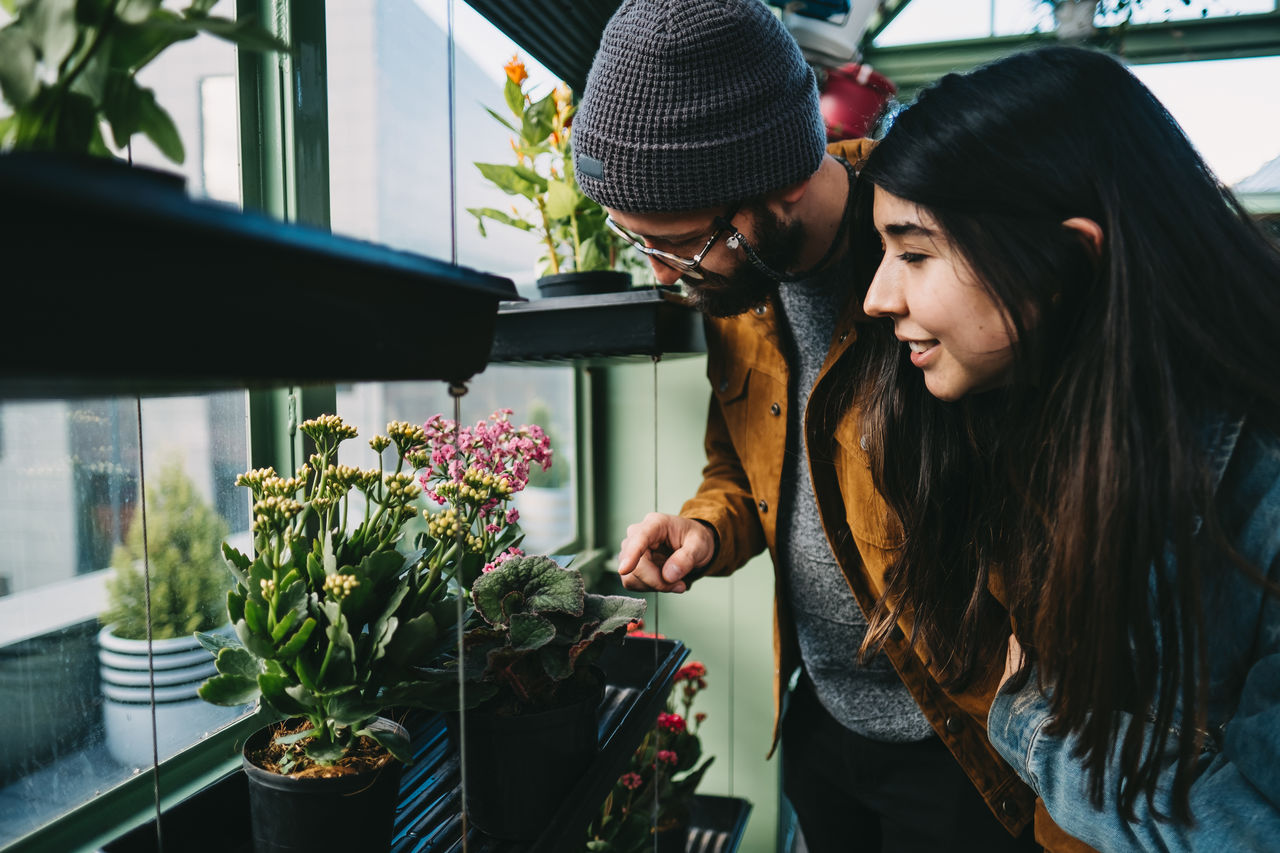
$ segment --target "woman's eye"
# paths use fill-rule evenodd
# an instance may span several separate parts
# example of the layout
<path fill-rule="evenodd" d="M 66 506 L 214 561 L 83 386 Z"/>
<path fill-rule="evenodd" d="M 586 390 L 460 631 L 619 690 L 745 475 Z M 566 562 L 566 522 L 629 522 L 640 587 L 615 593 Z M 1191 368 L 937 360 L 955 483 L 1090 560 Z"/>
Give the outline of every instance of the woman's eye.
<path fill-rule="evenodd" d="M 898 255 L 898 259 L 908 264 L 914 264 L 919 263 L 926 259 L 927 256 L 923 254 L 908 252 L 903 252 Z"/>

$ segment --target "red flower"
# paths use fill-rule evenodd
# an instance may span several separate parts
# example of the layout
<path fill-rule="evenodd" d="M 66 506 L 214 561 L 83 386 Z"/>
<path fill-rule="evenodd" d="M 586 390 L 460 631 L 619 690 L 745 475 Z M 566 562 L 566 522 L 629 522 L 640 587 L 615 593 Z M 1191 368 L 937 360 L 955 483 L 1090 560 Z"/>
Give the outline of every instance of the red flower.
<path fill-rule="evenodd" d="M 700 725 L 707 717 L 707 714 L 703 712 L 699 712 L 695 714 L 695 722 Z"/>
<path fill-rule="evenodd" d="M 675 676 L 675 681 L 693 681 L 705 678 L 707 671 L 705 665 L 699 662 L 694 661 L 685 665 L 678 670 Z"/>
<path fill-rule="evenodd" d="M 634 772 L 629 772 L 622 775 L 619 779 L 619 783 L 625 788 L 629 790 L 636 790 L 642 785 L 643 781 L 641 776 Z"/>
<path fill-rule="evenodd" d="M 675 733 L 683 733 L 686 729 L 686 722 L 680 715 L 662 712 L 658 716 L 657 723 L 660 728 Z"/>
<path fill-rule="evenodd" d="M 678 763 L 678 757 L 676 752 L 669 750 L 661 750 L 656 753 L 656 758 L 659 763 L 665 763 L 673 766 Z"/>

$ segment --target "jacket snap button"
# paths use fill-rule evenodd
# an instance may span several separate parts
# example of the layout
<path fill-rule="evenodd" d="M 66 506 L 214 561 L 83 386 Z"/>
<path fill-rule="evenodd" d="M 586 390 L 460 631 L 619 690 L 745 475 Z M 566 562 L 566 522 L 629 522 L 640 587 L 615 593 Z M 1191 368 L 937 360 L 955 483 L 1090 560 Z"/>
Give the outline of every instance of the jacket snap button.
<path fill-rule="evenodd" d="M 839 335 L 838 340 L 839 343 L 844 343 L 848 336 L 848 333 L 843 333 Z"/>
<path fill-rule="evenodd" d="M 768 506 L 767 501 L 763 500 L 758 501 L 758 506 L 761 512 L 768 512 Z"/>
<path fill-rule="evenodd" d="M 723 379 L 718 383 L 718 388 L 720 392 L 724 392 L 728 390 L 729 384 L 727 379 Z"/>
<path fill-rule="evenodd" d="M 866 434 L 862 434 L 859 441 L 860 446 L 863 451 L 869 451 L 869 436 Z"/>
<path fill-rule="evenodd" d="M 1001 803 L 1001 808 L 1004 813 L 1009 816 L 1016 816 L 1018 810 L 1017 805 L 1013 799 L 1004 799 Z"/>
<path fill-rule="evenodd" d="M 771 415 L 778 416 L 781 412 L 781 408 L 779 404 L 775 402 L 771 405 L 770 409 Z"/>
<path fill-rule="evenodd" d="M 953 734 L 959 733 L 963 729 L 963 724 L 962 720 L 955 716 L 949 716 L 945 722 L 945 727 L 947 731 Z"/>

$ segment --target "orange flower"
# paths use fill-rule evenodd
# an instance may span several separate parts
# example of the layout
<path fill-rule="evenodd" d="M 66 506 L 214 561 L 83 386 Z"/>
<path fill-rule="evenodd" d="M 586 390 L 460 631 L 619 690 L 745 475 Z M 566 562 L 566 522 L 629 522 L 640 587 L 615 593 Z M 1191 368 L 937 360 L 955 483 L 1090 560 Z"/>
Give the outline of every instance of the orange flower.
<path fill-rule="evenodd" d="M 512 59 L 503 66 L 508 77 L 515 85 L 520 86 L 528 77 L 527 71 L 523 62 L 519 60 L 518 55 L 513 55 Z"/>

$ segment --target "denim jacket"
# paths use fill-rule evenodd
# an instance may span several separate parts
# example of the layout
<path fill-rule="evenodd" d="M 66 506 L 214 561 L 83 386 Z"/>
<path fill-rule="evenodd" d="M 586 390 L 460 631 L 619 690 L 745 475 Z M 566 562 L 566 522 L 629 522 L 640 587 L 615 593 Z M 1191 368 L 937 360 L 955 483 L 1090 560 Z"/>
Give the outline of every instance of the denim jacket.
<path fill-rule="evenodd" d="M 1155 818 L 1142 795 L 1135 804 L 1137 822 L 1125 821 L 1118 812 L 1115 787 L 1116 767 L 1114 760 L 1105 776 L 1105 800 L 1100 811 L 1091 805 L 1084 766 L 1073 755 L 1075 736 L 1053 737 L 1043 731 L 1050 720 L 1048 700 L 1037 689 L 1034 675 L 1020 692 L 1000 691 L 988 713 L 989 738 L 999 752 L 1042 799 L 1049 814 L 1063 830 L 1103 851 L 1280 851 L 1280 601 L 1229 565 L 1215 576 L 1203 576 L 1209 673 L 1207 712 L 1210 738 L 1200 757 L 1189 793 L 1193 825 Z M 1280 437 L 1221 419 L 1209 429 L 1208 446 L 1217 484 L 1216 503 L 1225 532 L 1242 556 L 1274 582 L 1280 581 Z M 1171 814 L 1176 737 L 1171 739 L 1168 763 L 1156 791 L 1155 806 L 1163 815 Z"/>

